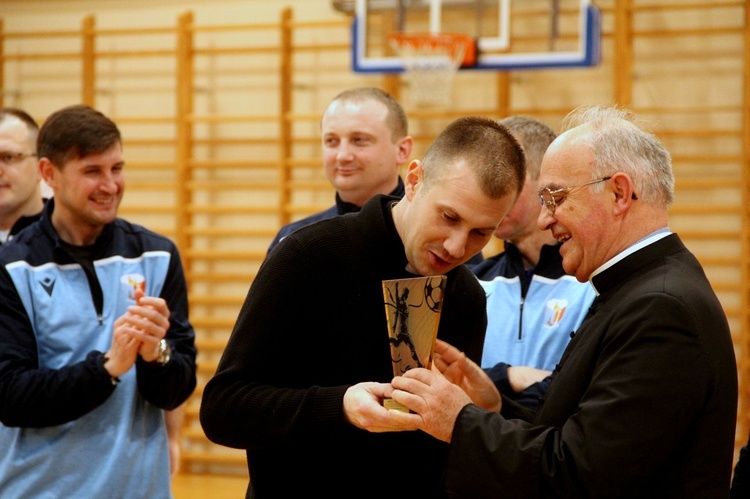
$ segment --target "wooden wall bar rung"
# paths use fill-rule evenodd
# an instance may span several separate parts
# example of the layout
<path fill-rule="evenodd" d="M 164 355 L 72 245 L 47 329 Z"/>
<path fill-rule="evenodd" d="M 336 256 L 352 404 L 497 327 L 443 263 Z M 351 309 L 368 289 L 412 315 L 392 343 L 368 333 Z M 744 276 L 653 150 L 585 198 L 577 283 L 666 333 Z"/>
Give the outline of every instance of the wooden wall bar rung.
<path fill-rule="evenodd" d="M 23 61 L 60 60 L 74 59 L 79 60 L 81 59 L 81 52 L 55 52 L 57 53 L 33 54 L 6 54 L 1 58 L 5 61 Z"/>
<path fill-rule="evenodd" d="M 238 227 L 227 228 L 211 227 L 193 227 L 191 226 L 186 229 L 188 233 L 192 236 L 226 237 L 230 236 L 245 237 L 265 237 L 269 239 L 277 232 L 273 229 L 262 229 Z"/>
<path fill-rule="evenodd" d="M 242 304 L 244 300 L 244 297 L 235 295 L 226 295 L 222 296 L 218 295 L 192 295 L 189 302 L 196 305 L 231 305 L 238 306 Z"/>
<path fill-rule="evenodd" d="M 172 58 L 176 55 L 176 50 L 167 50 L 146 49 L 142 50 L 108 50 L 96 51 L 95 56 L 101 59 L 112 58 L 116 58 L 120 59 L 125 58 L 139 58 L 162 57 L 168 57 Z"/>
<path fill-rule="evenodd" d="M 184 451 L 181 455 L 182 459 L 187 462 L 191 462 L 219 464 L 223 464 L 246 465 L 246 457 L 245 453 L 233 454 L 221 454 L 214 452 Z"/>
<path fill-rule="evenodd" d="M 215 250 L 203 250 L 189 249 L 186 254 L 192 258 L 197 258 L 208 261 L 217 260 L 235 260 L 239 261 L 252 260 L 262 261 L 266 257 L 266 252 L 252 251 Z"/>
<path fill-rule="evenodd" d="M 127 184 L 128 189 L 134 189 L 146 191 L 164 191 L 173 192 L 175 189 L 175 182 L 148 182 L 128 181 Z"/>
<path fill-rule="evenodd" d="M 276 123 L 283 117 L 280 115 L 204 115 L 198 116 L 192 115 L 187 118 L 194 124 L 203 123 Z"/>
<path fill-rule="evenodd" d="M 254 280 L 255 276 L 254 274 L 246 274 L 234 272 L 230 273 L 214 272 L 209 273 L 193 271 L 194 272 L 186 272 L 186 275 L 191 281 L 198 280 L 207 284 L 244 283 L 250 284 Z"/>
<path fill-rule="evenodd" d="M 296 157 L 298 158 L 290 158 L 287 162 L 288 165 L 293 168 L 315 168 L 320 169 L 320 158 Z"/>
<path fill-rule="evenodd" d="M 231 181 L 222 181 L 210 180 L 208 181 L 192 181 L 187 184 L 188 188 L 193 190 L 212 191 L 245 190 L 270 190 L 274 191 L 278 190 L 280 186 L 280 182 L 253 182 Z"/>
<path fill-rule="evenodd" d="M 195 25 L 191 26 L 192 33 L 223 33 L 240 31 L 241 32 L 266 31 L 278 31 L 280 28 L 280 23 L 259 23 L 257 24 L 239 24 L 217 25 Z"/>
<path fill-rule="evenodd" d="M 218 54 L 225 55 L 246 55 L 257 54 L 278 53 L 281 49 L 276 46 L 268 46 L 264 47 L 258 46 L 253 47 L 239 47 L 233 48 L 229 47 L 211 48 L 197 49 L 195 52 L 196 55 L 214 55 Z"/>
<path fill-rule="evenodd" d="M 705 138 L 724 137 L 730 138 L 734 137 L 738 137 L 742 135 L 742 130 L 738 129 L 734 129 L 692 130 L 671 130 L 659 129 L 654 133 L 661 138 L 694 138 L 701 139 Z M 736 109 L 737 113 L 742 110 Z"/>
<path fill-rule="evenodd" d="M 721 215 L 723 214 L 732 215 L 737 213 L 739 206 L 737 205 L 700 204 L 698 205 L 680 205 L 672 206 L 669 211 L 670 215 L 693 215 L 697 216 L 704 215 Z"/>
<path fill-rule="evenodd" d="M 710 255 L 697 255 L 698 259 L 703 266 L 728 267 L 739 268 L 741 263 L 741 256 L 732 256 Z"/>
<path fill-rule="evenodd" d="M 174 207 L 170 205 L 141 205 L 125 204 L 119 210 L 124 214 L 132 215 L 135 214 L 159 214 L 170 215 L 174 213 Z"/>
<path fill-rule="evenodd" d="M 236 319 L 236 315 L 232 317 L 225 317 L 221 318 L 201 316 L 195 315 L 197 316 L 191 317 L 191 323 L 195 328 L 206 329 L 219 329 L 223 331 L 231 331 L 234 325 Z"/>
<path fill-rule="evenodd" d="M 276 162 L 273 158 L 263 159 L 251 158 L 233 159 L 220 159 L 217 158 L 213 159 L 201 160 L 193 159 L 188 161 L 188 165 L 194 169 L 205 168 L 213 169 L 222 168 L 241 169 L 246 170 L 252 168 L 273 168 L 276 166 Z"/>
<path fill-rule="evenodd" d="M 738 240 L 740 234 L 739 230 L 728 230 L 724 231 L 714 230 L 687 230 L 683 229 L 678 232 L 682 237 L 700 240 L 725 240 L 734 241 Z"/>
<path fill-rule="evenodd" d="M 0 38 L 8 40 L 16 39 L 27 40 L 42 38 L 80 38 L 83 34 L 83 30 L 51 30 L 49 31 L 6 31 L 0 34 Z"/>
<path fill-rule="evenodd" d="M 671 37 L 722 36 L 730 34 L 741 36 L 744 32 L 744 28 L 740 27 L 734 28 L 700 29 L 672 29 L 671 31 L 653 30 L 644 30 L 636 31 L 635 35 L 642 38 L 664 38 Z"/>
<path fill-rule="evenodd" d="M 218 350 L 223 350 L 226 345 L 226 340 L 222 340 L 206 339 L 200 338 L 202 339 L 197 339 L 195 344 L 198 349 L 203 351 Z"/>
<path fill-rule="evenodd" d="M 675 107 L 653 106 L 631 106 L 631 109 L 637 113 L 644 115 L 666 115 L 664 116 L 692 114 L 703 116 L 707 115 L 725 113 L 742 113 L 743 109 L 742 105 L 712 105 L 706 104 L 699 107 L 695 106 L 684 106 L 679 108 Z M 658 129 L 654 132 L 658 135 Z"/>
<path fill-rule="evenodd" d="M 188 205 L 183 208 L 186 212 L 191 214 L 218 215 L 249 215 L 272 214 L 278 213 L 276 209 L 265 205 L 251 206 L 243 205 L 245 206 L 226 205 L 222 206 L 212 205 L 202 205 L 198 206 L 194 205 Z M 184 227 L 190 226 L 189 224 Z"/>
<path fill-rule="evenodd" d="M 677 178 L 675 181 L 675 188 L 679 191 L 690 189 L 703 189 L 730 188 L 736 187 L 736 178 L 724 177 L 709 177 L 708 176 L 701 178 Z"/>
<path fill-rule="evenodd" d="M 679 3 L 661 4 L 640 4 L 633 7 L 633 12 L 660 12 L 683 11 L 688 10 L 692 11 L 699 10 L 714 10 L 718 8 L 741 8 L 746 7 L 746 1 L 742 0 L 728 1 L 721 1 L 717 0 L 709 2 L 695 2 L 683 1 Z"/>

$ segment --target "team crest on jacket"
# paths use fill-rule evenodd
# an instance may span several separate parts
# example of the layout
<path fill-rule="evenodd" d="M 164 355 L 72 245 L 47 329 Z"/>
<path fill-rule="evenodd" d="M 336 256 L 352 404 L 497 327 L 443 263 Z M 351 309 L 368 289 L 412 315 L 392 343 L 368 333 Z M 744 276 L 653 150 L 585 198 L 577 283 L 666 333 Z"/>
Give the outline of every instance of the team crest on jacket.
<path fill-rule="evenodd" d="M 557 327 L 562 319 L 568 306 L 568 299 L 551 299 L 546 303 L 545 312 L 545 325 L 552 327 Z"/>
<path fill-rule="evenodd" d="M 135 294 L 138 289 L 140 289 L 145 293 L 146 286 L 145 277 L 140 274 L 128 274 L 121 276 L 120 281 L 123 288 L 123 294 L 131 301 L 135 301 Z"/>

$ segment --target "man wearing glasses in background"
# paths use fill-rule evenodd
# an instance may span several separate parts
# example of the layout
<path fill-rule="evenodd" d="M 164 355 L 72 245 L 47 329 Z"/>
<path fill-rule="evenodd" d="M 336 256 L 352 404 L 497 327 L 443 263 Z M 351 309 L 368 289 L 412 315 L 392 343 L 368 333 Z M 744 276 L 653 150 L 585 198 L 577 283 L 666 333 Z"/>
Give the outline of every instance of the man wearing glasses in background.
<path fill-rule="evenodd" d="M 40 185 L 40 175 L 35 151 L 37 135 L 39 127 L 33 118 L 25 112 L 17 108 L 3 107 L 0 111 L 0 244 L 7 242 L 22 229 L 38 219 L 43 207 L 43 201 Z"/>

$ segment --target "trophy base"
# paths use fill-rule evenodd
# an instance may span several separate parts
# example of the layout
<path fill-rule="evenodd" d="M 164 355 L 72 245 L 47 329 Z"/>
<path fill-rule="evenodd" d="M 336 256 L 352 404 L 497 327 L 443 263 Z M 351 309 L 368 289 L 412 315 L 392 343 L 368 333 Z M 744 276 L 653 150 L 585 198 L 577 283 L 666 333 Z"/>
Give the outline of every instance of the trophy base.
<path fill-rule="evenodd" d="M 408 408 L 392 399 L 388 398 L 387 398 L 383 400 L 383 405 L 386 409 L 390 409 L 397 410 L 403 412 L 409 412 Z"/>

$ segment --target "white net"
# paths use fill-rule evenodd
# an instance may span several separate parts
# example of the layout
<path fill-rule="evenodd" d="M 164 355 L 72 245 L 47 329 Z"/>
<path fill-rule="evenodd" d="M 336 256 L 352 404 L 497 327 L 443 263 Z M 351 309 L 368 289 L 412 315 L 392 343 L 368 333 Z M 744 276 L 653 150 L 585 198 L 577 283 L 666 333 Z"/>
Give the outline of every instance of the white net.
<path fill-rule="evenodd" d="M 452 79 L 463 61 L 465 50 L 465 45 L 461 40 L 449 35 L 409 35 L 399 34 L 391 38 L 391 45 L 399 52 L 404 64 L 406 77 L 411 89 L 412 98 L 417 106 L 450 106 L 452 102 Z"/>

